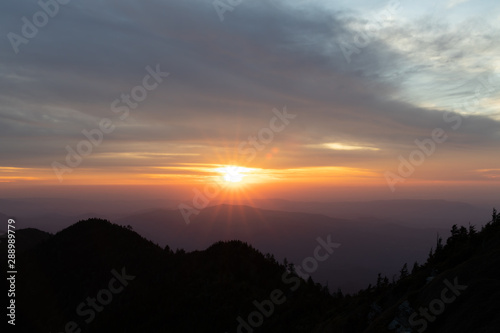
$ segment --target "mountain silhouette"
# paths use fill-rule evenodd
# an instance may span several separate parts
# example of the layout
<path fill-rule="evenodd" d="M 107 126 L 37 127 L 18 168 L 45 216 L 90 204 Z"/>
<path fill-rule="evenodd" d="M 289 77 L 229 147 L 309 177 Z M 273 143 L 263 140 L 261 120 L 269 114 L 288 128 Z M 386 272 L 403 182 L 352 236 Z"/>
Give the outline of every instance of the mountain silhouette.
<path fill-rule="evenodd" d="M 31 246 L 18 253 L 18 266 L 23 268 L 16 283 L 17 327 L 21 332 L 176 332 L 353 332 L 497 332 L 500 327 L 498 298 L 500 294 L 500 218 L 494 213 L 491 221 L 481 228 L 453 226 L 450 237 L 445 240 L 439 238 L 424 263 L 406 263 L 395 278 L 380 275 L 376 281 L 356 293 L 346 294 L 332 284 L 332 291 L 309 278 L 301 277 L 295 266 L 287 262 L 278 262 L 272 254 L 263 254 L 248 243 L 238 240 L 217 241 L 205 249 L 190 252 L 180 249 L 162 248 L 135 232 L 131 226 L 120 226 L 103 219 L 90 219 L 79 222 L 53 235 L 33 230 L 19 230 L 19 243 L 24 239 L 35 239 Z"/>
<path fill-rule="evenodd" d="M 189 251 L 203 249 L 220 240 L 238 239 L 250 244 L 264 253 L 272 253 L 281 261 L 286 258 L 299 265 L 314 250 L 317 238 L 331 236 L 336 242 L 342 244 L 337 255 L 330 257 L 327 265 L 323 264 L 311 275 L 319 282 L 339 286 L 343 291 L 353 292 L 358 290 L 374 280 L 379 272 L 389 275 L 396 273 L 404 262 L 412 260 L 424 261 L 437 233 L 445 234 L 448 230 L 435 228 L 419 229 L 376 221 L 354 221 L 334 218 L 319 214 L 261 209 L 243 205 L 230 205 L 224 204 L 206 208 L 193 218 L 187 226 L 178 210 L 154 210 L 133 215 L 115 220 L 120 225 L 130 225 L 142 235 L 163 246 L 167 244 L 174 248 L 183 248 Z"/>
<path fill-rule="evenodd" d="M 270 255 L 264 255 L 247 244 L 239 241 L 218 242 L 205 250 L 188 253 L 182 250 L 173 251 L 168 248 L 163 249 L 129 229 L 98 219 L 89 219 L 75 224 L 54 235 L 37 246 L 19 255 L 19 266 L 23 268 L 23 274 L 18 275 L 17 287 L 21 292 L 17 296 L 18 310 L 17 325 L 22 331 L 47 332 L 64 332 L 67 327 L 84 332 L 214 332 L 237 331 L 239 317 L 246 322 L 249 314 L 256 310 L 255 302 L 266 304 L 273 290 L 283 291 L 278 299 L 287 298 L 287 302 L 280 307 L 276 306 L 276 313 L 262 325 L 263 332 L 289 327 L 289 331 L 304 332 L 310 330 L 330 305 L 331 297 L 324 287 L 298 277 Z M 123 289 L 118 293 L 109 293 L 114 289 Z M 282 318 L 288 318 L 287 324 L 283 325 Z M 126 283 L 120 286 L 121 279 Z"/>

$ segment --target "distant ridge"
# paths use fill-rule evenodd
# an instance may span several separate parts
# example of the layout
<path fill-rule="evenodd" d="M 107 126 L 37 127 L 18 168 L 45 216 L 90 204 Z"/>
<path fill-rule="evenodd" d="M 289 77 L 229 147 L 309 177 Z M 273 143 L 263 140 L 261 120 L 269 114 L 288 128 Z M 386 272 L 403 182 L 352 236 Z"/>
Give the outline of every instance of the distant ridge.
<path fill-rule="evenodd" d="M 81 221 L 53 235 L 34 230 L 25 230 L 25 234 L 44 235 L 48 237 L 18 257 L 24 272 L 18 279 L 19 295 L 18 321 L 21 331 L 60 331 L 72 320 L 84 332 L 126 331 L 131 332 L 155 331 L 184 332 L 239 332 L 246 332 L 241 327 L 255 311 L 261 311 L 263 321 L 258 326 L 260 332 L 313 333 L 335 332 L 356 333 L 409 332 L 423 329 L 427 332 L 497 332 L 500 328 L 500 319 L 497 315 L 500 310 L 500 215 L 482 227 L 453 227 L 449 239 L 438 239 L 425 262 L 405 265 L 396 277 L 389 278 L 382 274 L 359 292 L 347 295 L 330 283 L 331 291 L 310 279 L 305 281 L 293 273 L 294 267 L 278 262 L 272 254 L 264 255 L 248 243 L 237 240 L 215 242 L 202 251 L 187 252 L 181 249 L 161 248 L 128 228 L 99 219 Z M 76 309 L 106 288 L 112 279 L 120 276 L 123 281 L 123 289 L 88 322 Z M 267 301 L 274 290 L 282 291 L 286 301 L 271 307 Z M 242 209 L 247 215 L 249 207 L 221 206 L 213 209 Z M 426 320 L 425 308 L 431 308 L 432 320 Z M 32 283 L 32 276 L 38 276 L 37 284 Z"/>

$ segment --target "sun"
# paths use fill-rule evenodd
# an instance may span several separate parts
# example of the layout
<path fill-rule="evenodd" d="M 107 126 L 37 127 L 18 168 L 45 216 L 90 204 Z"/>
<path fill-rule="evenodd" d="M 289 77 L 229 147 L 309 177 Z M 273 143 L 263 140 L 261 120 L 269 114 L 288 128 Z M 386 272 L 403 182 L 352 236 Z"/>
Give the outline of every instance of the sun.
<path fill-rule="evenodd" d="M 223 179 L 227 182 L 232 183 L 238 183 L 242 182 L 243 178 L 247 176 L 244 173 L 249 171 L 249 169 L 247 168 L 232 165 L 219 168 L 216 170 L 219 172 L 223 175 Z"/>

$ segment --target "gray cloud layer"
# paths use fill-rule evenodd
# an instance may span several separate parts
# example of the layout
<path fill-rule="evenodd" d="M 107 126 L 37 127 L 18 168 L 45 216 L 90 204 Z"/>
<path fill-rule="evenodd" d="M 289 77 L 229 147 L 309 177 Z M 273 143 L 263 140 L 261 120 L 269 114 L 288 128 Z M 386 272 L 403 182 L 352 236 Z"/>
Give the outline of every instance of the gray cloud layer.
<path fill-rule="evenodd" d="M 455 131 L 443 119 L 443 114 L 465 98 L 473 96 L 477 77 L 494 73 L 497 33 L 488 25 L 476 25 L 472 19 L 465 29 L 419 22 L 404 27 L 393 25 L 382 28 L 367 46 L 348 64 L 338 45 L 339 40 L 352 38 L 356 33 L 352 26 L 362 26 L 364 22 L 348 13 L 327 11 L 318 6 L 287 10 L 268 1 L 245 1 L 231 12 L 226 12 L 224 22 L 220 22 L 211 1 L 74 1 L 60 7 L 59 13 L 15 54 L 7 37 L 8 32 L 20 33 L 23 15 L 30 18 L 39 8 L 35 1 L 5 0 L 0 5 L 1 36 L 0 49 L 0 153 L 3 166 L 49 166 L 52 160 L 64 158 L 64 147 L 82 139 L 81 130 L 95 128 L 101 118 L 112 118 L 119 127 L 107 137 L 98 152 L 151 151 L 175 150 L 175 144 L 183 145 L 194 144 L 233 147 L 268 124 L 272 109 L 287 106 L 289 112 L 299 115 L 288 130 L 276 137 L 274 145 L 282 145 L 283 166 L 361 164 L 365 161 L 396 161 L 397 154 L 408 152 L 416 138 L 428 137 L 434 128 L 441 127 L 451 136 L 442 150 L 467 152 L 478 149 L 498 148 L 500 123 L 486 113 L 471 116 Z M 136 109 L 130 111 L 131 118 L 121 122 L 110 109 L 111 102 L 142 82 L 148 65 L 153 67 L 157 64 L 171 75 Z M 378 152 L 355 151 L 349 152 L 304 148 L 328 142 L 367 144 L 380 148 Z M 498 96 L 498 81 L 494 81 L 494 93 L 483 97 Z M 181 159 L 196 162 L 195 156 Z M 445 72 L 441 82 L 434 80 Z M 487 57 L 491 62 L 478 63 Z"/>

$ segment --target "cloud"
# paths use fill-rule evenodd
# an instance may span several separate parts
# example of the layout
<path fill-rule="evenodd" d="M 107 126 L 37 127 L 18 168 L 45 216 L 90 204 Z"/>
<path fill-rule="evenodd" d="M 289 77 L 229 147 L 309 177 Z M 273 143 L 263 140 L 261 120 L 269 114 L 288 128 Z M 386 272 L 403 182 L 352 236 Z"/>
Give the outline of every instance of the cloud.
<path fill-rule="evenodd" d="M 275 2 L 244 2 L 221 23 L 210 1 L 90 1 L 67 4 L 16 56 L 6 37 L 0 43 L 0 130 L 3 137 L 0 147 L 4 167 L 48 167 L 53 160 L 64 160 L 66 145 L 74 146 L 83 136 L 81 130 L 96 128 L 101 118 L 110 118 L 116 127 L 115 131 L 105 137 L 103 143 L 85 163 L 88 167 L 132 166 L 176 162 L 205 163 L 216 156 L 237 155 L 237 145 L 269 124 L 273 109 L 285 106 L 298 117 L 287 129 L 275 137 L 271 146 L 280 147 L 280 153 L 271 160 L 265 160 L 266 150 L 255 160 L 270 167 L 296 167 L 371 163 L 375 169 L 394 164 L 398 154 L 413 148 L 414 139 L 428 136 L 434 128 L 449 126 L 442 118 L 447 111 L 459 111 L 453 106 L 475 92 L 477 78 L 496 72 L 491 60 L 499 51 L 495 41 L 499 39 L 494 26 L 476 24 L 473 18 L 460 27 L 437 22 L 414 21 L 384 25 L 369 45 L 348 64 L 337 44 L 338 38 L 355 34 L 352 27 L 363 26 L 364 20 L 350 12 L 326 10 L 320 4 L 282 8 Z M 477 115 L 466 118 L 457 131 L 447 128 L 450 138 L 440 151 L 461 151 L 465 154 L 477 147 L 498 147 L 500 124 L 487 112 L 493 107 L 485 104 Z M 135 109 L 131 109 L 129 118 L 122 120 L 109 108 L 112 102 L 142 82 L 147 66 L 157 65 L 172 74 Z M 20 31 L 23 17 L 38 11 L 36 4 L 7 1 L 0 4 L 0 15 L 6 31 Z M 329 149 L 309 149 L 330 143 L 343 144 Z M 156 156 L 152 158 L 133 159 L 130 154 Z M 484 98 L 496 99 L 497 90 Z"/>

